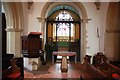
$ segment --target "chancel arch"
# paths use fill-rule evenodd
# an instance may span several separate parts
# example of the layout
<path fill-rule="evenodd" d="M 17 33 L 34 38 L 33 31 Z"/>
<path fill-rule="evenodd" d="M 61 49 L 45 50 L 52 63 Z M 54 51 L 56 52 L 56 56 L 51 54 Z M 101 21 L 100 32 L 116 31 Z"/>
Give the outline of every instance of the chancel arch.
<path fill-rule="evenodd" d="M 78 16 L 80 16 L 81 20 L 81 29 L 80 33 L 81 31 L 80 35 L 81 33 L 80 39 L 81 37 L 80 43 L 81 41 L 79 52 L 80 50 L 81 55 L 80 56 L 80 60 L 82 63 L 83 59 L 84 55 L 85 57 L 86 51 L 86 43 L 87 45 L 86 36 L 86 24 L 88 21 L 87 13 L 85 8 L 82 3 L 77 3 L 75 2 L 71 3 L 63 2 L 65 3 L 61 2 L 60 3 L 48 2 L 50 3 L 46 3 L 41 12 L 41 16 L 40 14 L 41 18 L 41 19 L 45 19 L 43 20 L 41 20 L 42 26 L 41 24 L 42 28 L 42 29 L 44 33 L 43 32 L 44 37 L 43 35 L 44 39 L 44 45 L 46 42 L 46 24 L 47 26 L 46 21 L 48 14 L 50 11 L 51 10 L 55 7 L 59 5 L 64 5 L 62 4 L 67 5 L 72 7 L 78 12 Z"/>

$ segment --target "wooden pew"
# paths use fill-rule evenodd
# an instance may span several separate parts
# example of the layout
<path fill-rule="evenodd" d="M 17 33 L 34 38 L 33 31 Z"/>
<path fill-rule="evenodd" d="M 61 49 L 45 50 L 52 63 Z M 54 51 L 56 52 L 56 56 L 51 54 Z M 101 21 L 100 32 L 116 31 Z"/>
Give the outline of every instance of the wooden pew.
<path fill-rule="evenodd" d="M 100 73 L 106 77 L 104 78 L 111 79 L 115 77 L 112 75 L 116 74 L 118 77 L 115 78 L 119 78 L 120 80 L 120 68 L 117 67 L 109 63 L 104 63 L 100 65 L 98 66 L 100 67 L 96 67 L 97 71 L 98 69 Z"/>
<path fill-rule="evenodd" d="M 24 79 L 24 75 L 23 62 L 23 58 L 13 58 L 11 59 L 10 60 L 10 66 L 9 64 L 8 68 L 4 69 L 6 68 L 2 69 L 2 80 L 10 79 L 14 80 L 19 79 Z M 3 63 L 6 64 L 8 63 Z"/>
<path fill-rule="evenodd" d="M 100 53 L 96 54 L 93 58 L 93 66 L 103 75 L 104 75 L 105 78 L 110 79 L 114 78 L 113 74 L 114 75 L 115 74 L 119 77 L 116 77 L 120 79 L 120 68 L 115 66 L 111 64 L 107 61 L 107 57 L 104 55 L 102 54 L 104 53 Z"/>
<path fill-rule="evenodd" d="M 79 69 L 80 67 L 80 71 L 79 72 L 83 80 L 106 80 L 106 77 L 97 69 L 92 65 L 90 64 L 88 60 L 87 61 L 85 57 L 84 59 L 85 59 L 83 64 L 80 64 Z"/>

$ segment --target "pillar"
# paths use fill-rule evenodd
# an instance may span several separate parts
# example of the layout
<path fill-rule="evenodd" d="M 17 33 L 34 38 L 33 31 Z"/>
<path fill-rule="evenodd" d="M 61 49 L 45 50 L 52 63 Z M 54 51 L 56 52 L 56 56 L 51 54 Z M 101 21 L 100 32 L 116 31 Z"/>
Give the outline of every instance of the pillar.
<path fill-rule="evenodd" d="M 22 29 L 8 28 L 6 29 L 7 33 L 7 53 L 10 54 L 14 54 L 14 57 L 21 57 L 22 56 L 21 49 L 22 48 L 21 45 L 21 33 Z"/>

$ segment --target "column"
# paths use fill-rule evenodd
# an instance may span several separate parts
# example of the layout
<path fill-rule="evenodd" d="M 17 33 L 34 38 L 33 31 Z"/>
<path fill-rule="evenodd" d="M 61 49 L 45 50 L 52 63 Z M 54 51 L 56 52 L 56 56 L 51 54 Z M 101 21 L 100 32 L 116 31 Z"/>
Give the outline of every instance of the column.
<path fill-rule="evenodd" d="M 21 45 L 21 33 L 22 29 L 10 28 L 8 28 L 6 29 L 7 33 L 7 53 L 12 54 L 14 54 L 14 57 L 21 57 L 22 56 L 21 49 L 22 48 Z"/>
<path fill-rule="evenodd" d="M 81 26 L 81 46 L 80 44 L 81 48 L 81 60 L 80 58 L 81 62 L 82 62 L 85 55 L 86 55 L 87 45 L 87 37 L 86 33 L 87 35 L 86 24 L 87 24 L 89 20 L 92 20 L 90 19 L 82 19 Z"/>

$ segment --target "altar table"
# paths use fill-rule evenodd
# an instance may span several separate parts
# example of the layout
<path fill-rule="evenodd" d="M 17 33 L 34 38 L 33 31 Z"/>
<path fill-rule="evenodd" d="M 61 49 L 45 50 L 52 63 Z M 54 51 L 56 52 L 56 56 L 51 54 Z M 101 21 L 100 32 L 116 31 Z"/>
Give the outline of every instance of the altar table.
<path fill-rule="evenodd" d="M 63 51 L 65 52 L 59 51 L 57 52 L 53 52 L 52 59 L 52 63 L 54 63 L 54 55 L 65 57 L 63 56 L 67 57 L 68 56 L 75 56 L 75 64 L 77 62 L 76 58 L 77 60 L 76 56 L 77 58 L 76 53 L 77 52 L 71 52 Z"/>

